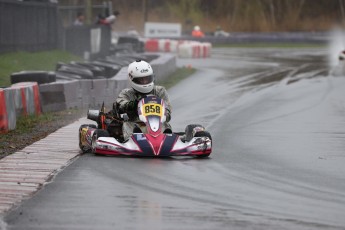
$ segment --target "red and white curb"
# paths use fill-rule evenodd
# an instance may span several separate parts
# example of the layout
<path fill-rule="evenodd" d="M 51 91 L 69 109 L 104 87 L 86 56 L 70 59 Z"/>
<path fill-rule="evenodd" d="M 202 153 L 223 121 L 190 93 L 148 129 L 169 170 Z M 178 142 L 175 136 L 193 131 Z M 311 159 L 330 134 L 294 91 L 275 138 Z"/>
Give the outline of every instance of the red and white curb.
<path fill-rule="evenodd" d="M 78 130 L 80 125 L 87 122 L 86 118 L 82 118 L 75 122 L 56 131 L 45 138 L 19 151 L 0 160 L 0 215 L 5 213 L 25 199 L 29 198 L 36 192 L 48 181 L 61 170 L 72 162 L 76 157 L 80 155 L 78 144 Z"/>

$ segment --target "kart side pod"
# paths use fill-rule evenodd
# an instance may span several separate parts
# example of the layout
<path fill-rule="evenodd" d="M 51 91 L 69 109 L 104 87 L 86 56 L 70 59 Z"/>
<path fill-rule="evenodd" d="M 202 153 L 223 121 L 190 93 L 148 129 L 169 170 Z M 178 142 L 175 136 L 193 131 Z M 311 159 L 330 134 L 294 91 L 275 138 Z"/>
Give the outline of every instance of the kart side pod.
<path fill-rule="evenodd" d="M 89 119 L 97 122 L 99 118 L 100 111 L 98 110 L 88 110 L 87 115 L 87 119 Z"/>

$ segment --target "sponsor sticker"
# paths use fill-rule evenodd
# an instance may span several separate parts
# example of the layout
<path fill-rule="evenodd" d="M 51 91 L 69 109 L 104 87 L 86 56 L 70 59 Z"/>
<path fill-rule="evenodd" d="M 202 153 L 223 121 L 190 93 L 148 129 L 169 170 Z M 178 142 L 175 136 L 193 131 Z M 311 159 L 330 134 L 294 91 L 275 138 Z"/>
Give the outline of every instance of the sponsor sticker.
<path fill-rule="evenodd" d="M 146 139 L 145 135 L 141 134 L 137 135 L 137 141 L 141 141 L 146 140 Z"/>

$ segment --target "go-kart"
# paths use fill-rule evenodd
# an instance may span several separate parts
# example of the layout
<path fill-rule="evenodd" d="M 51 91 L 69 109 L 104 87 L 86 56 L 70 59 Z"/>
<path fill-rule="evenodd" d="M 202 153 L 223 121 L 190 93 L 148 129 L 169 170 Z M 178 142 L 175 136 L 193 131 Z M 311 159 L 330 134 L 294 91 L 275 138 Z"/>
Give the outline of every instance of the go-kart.
<path fill-rule="evenodd" d="M 136 125 L 131 136 L 128 140 L 123 140 L 122 127 L 122 123 L 128 121 L 128 114 L 121 114 L 115 117 L 106 113 L 103 104 L 101 110 L 88 110 L 87 118 L 97 122 L 97 126 L 92 124 L 85 124 L 80 126 L 79 131 L 79 146 L 82 152 L 92 152 L 97 155 L 117 155 L 157 157 L 183 156 L 207 157 L 211 154 L 212 148 L 212 139 L 210 133 L 206 131 L 202 125 L 193 124 L 187 125 L 184 132 L 174 132 L 170 129 L 163 130 L 163 124 L 166 120 L 166 109 L 164 100 L 152 95 L 149 95 L 138 102 L 137 111 L 141 122 Z"/>

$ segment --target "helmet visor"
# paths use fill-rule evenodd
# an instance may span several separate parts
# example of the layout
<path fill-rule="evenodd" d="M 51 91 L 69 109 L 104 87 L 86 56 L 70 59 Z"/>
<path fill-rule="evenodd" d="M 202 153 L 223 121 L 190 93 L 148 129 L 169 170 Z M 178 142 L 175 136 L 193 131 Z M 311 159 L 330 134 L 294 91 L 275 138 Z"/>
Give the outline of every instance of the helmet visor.
<path fill-rule="evenodd" d="M 154 79 L 154 75 L 151 75 L 142 77 L 134 78 L 132 80 L 135 84 L 144 85 L 152 83 Z"/>

